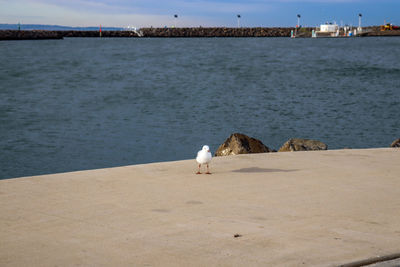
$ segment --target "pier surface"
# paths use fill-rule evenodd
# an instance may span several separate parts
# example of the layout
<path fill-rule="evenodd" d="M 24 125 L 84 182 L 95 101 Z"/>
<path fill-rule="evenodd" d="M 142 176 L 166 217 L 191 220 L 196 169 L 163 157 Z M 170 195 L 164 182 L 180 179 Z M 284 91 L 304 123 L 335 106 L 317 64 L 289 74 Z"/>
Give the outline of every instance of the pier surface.
<path fill-rule="evenodd" d="M 196 165 L 194 160 L 159 163 L 12 179 L 0 181 L 0 266 L 245 266 L 336 266 L 347 263 L 400 252 L 400 149 L 382 149 L 344 150 L 309 152 L 289 152 L 243 155 L 214 158 L 211 167 L 212 175 L 195 175 Z"/>

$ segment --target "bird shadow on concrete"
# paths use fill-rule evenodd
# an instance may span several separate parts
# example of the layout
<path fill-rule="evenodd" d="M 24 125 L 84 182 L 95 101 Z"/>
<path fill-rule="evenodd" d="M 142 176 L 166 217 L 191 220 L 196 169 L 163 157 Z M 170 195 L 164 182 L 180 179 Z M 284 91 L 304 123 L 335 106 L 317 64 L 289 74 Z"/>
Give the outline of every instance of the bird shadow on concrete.
<path fill-rule="evenodd" d="M 273 169 L 263 168 L 255 167 L 251 167 L 249 168 L 245 168 L 234 170 L 233 171 L 233 172 L 246 173 L 259 173 L 276 172 L 290 172 L 299 171 L 296 169 L 290 169 L 286 170 L 284 169 Z"/>

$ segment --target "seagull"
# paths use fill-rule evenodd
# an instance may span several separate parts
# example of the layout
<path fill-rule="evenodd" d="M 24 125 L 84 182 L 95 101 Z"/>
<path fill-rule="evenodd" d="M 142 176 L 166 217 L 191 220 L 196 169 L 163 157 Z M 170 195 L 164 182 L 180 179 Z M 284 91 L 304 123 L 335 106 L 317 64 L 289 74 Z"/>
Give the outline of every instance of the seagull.
<path fill-rule="evenodd" d="M 211 161 L 212 157 L 209 147 L 206 145 L 204 145 L 202 149 L 203 150 L 198 151 L 197 155 L 196 160 L 199 164 L 198 167 L 198 172 L 195 174 L 201 174 L 200 169 L 202 164 L 206 164 L 207 168 L 207 170 L 206 174 L 211 174 L 209 171 L 209 162 Z"/>

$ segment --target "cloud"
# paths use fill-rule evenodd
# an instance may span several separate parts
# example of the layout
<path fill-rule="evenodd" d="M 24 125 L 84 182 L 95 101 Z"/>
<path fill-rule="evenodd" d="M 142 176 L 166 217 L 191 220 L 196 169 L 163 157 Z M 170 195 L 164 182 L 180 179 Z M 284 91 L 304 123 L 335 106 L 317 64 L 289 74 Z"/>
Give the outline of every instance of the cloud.
<path fill-rule="evenodd" d="M 162 14 L 166 15 L 175 11 L 184 11 L 191 14 L 204 12 L 217 13 L 255 12 L 258 10 L 268 8 L 271 1 L 249 0 L 250 1 L 226 0 L 171 0 L 167 1 L 153 0 L 118 0 L 114 1 L 108 0 L 14 0 L 13 3 L 29 3 L 32 5 L 44 5 L 78 11 L 84 11 L 88 13 L 130 14 L 133 13 L 156 14 Z"/>
<path fill-rule="evenodd" d="M 242 14 L 242 25 L 255 26 L 280 26 L 293 24 L 293 16 L 299 12 L 304 15 L 304 23 L 314 24 L 327 18 L 338 18 L 346 20 L 353 20 L 354 13 L 361 12 L 376 16 L 385 17 L 390 16 L 395 17 L 394 11 L 399 5 L 398 0 L 380 0 L 379 2 L 370 0 L 243 0 L 122 0 L 0 0 L 0 19 L 6 20 L 2 23 L 15 23 L 21 20 L 21 23 L 52 24 L 71 26 L 92 26 L 100 24 L 107 26 L 121 26 L 132 25 L 138 27 L 146 27 L 150 26 L 159 27 L 174 25 L 173 14 L 179 14 L 178 26 L 236 26 L 236 14 Z"/>
<path fill-rule="evenodd" d="M 226 16 L 232 16 L 239 13 L 251 13 L 265 11 L 271 7 L 262 1 L 227 1 L 221 0 L 217 1 L 203 0 L 172 0 L 168 1 L 150 0 L 117 0 L 115 1 L 105 0 L 16 0 L 12 1 L 0 0 L 2 7 L 0 11 L 0 15 L 4 18 L 17 20 L 26 23 L 53 24 L 73 26 L 91 26 L 100 24 L 111 26 L 120 26 L 133 25 L 139 27 L 153 26 L 162 27 L 166 25 L 174 25 L 173 14 L 179 14 L 179 25 L 186 26 L 209 26 L 222 25 L 226 24 Z"/>
<path fill-rule="evenodd" d="M 228 14 L 245 13 L 249 13 L 258 12 L 261 10 L 267 10 L 271 8 L 271 4 L 265 3 L 268 1 L 248 1 L 246 2 L 242 1 L 238 2 L 214 1 L 199 0 L 197 1 L 174 1 L 175 6 L 180 7 L 190 12 L 216 13 L 225 14 L 230 13 Z"/>
<path fill-rule="evenodd" d="M 171 14 L 158 14 L 146 13 L 143 7 L 142 10 L 134 8 L 127 9 L 120 6 L 110 6 L 109 3 L 83 0 L 60 1 L 54 2 L 43 0 L 39 1 L 25 0 L 15 0 L 11 2 L 3 0 L 0 0 L 1 7 L 0 16 L 7 19 L 6 23 L 14 23 L 19 22 L 29 24 L 51 24 L 73 26 L 93 26 L 101 24 L 105 26 L 117 26 L 124 27 L 128 25 L 132 25 L 138 27 L 146 27 L 151 26 L 158 27 L 162 27 L 166 25 L 170 26 L 174 24 L 173 18 Z M 197 16 L 187 16 L 179 19 L 179 24 L 191 26 L 196 26 L 204 24 L 201 18 Z"/>

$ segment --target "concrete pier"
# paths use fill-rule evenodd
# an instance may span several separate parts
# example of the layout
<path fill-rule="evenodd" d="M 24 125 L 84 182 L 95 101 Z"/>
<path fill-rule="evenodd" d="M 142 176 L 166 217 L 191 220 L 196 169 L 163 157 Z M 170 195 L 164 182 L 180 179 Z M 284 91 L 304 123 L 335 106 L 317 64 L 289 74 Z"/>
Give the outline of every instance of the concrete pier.
<path fill-rule="evenodd" d="M 212 175 L 196 175 L 196 162 L 192 160 L 149 164 L 12 179 L 0 181 L 0 266 L 245 266 L 336 266 L 347 263 L 400 252 L 400 149 L 384 149 L 342 150 L 310 152 L 289 152 L 243 155 L 214 158 L 211 165 Z"/>

